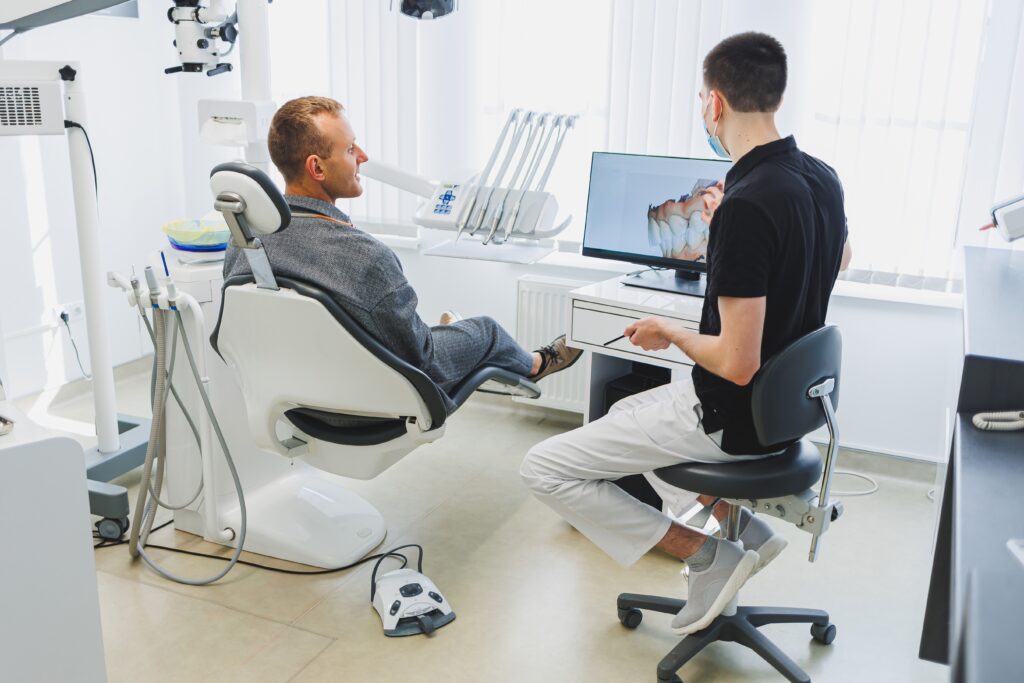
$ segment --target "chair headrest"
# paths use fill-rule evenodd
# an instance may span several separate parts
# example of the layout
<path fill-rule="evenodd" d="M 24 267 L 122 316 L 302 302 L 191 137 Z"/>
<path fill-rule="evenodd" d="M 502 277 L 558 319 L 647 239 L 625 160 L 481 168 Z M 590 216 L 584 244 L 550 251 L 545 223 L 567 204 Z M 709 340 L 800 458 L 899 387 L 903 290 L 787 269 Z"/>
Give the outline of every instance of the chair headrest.
<path fill-rule="evenodd" d="M 226 162 L 213 167 L 210 176 L 210 187 L 216 199 L 240 198 L 244 209 L 241 214 L 250 229 L 259 234 L 268 235 L 288 227 L 291 216 L 287 203 L 279 190 L 264 172 L 253 166 L 240 162 Z"/>

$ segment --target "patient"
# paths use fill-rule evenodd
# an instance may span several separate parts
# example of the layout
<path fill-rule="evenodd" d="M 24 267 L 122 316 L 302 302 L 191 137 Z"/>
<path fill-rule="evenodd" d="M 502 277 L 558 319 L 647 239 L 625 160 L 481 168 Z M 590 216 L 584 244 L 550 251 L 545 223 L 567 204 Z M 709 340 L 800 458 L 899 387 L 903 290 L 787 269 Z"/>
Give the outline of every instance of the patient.
<path fill-rule="evenodd" d="M 566 346 L 564 335 L 532 353 L 522 349 L 506 331 L 488 316 L 460 319 L 450 313 L 442 317 L 442 325 L 430 327 L 417 315 L 417 296 L 403 274 L 401 263 L 392 250 L 376 238 L 352 225 L 348 217 L 334 205 L 338 198 L 354 198 L 363 194 L 358 167 L 369 158 L 355 142 L 355 136 L 339 102 L 326 97 L 305 97 L 286 102 L 273 117 L 268 137 L 269 154 L 286 181 L 285 196 L 293 215 L 288 228 L 261 238 L 275 274 L 311 282 L 327 291 L 359 324 L 392 352 L 423 371 L 448 394 L 466 377 L 481 366 L 497 366 L 535 381 L 572 366 L 583 352 Z M 229 246 L 224 265 L 224 277 L 251 273 L 246 257 L 235 246 Z"/>

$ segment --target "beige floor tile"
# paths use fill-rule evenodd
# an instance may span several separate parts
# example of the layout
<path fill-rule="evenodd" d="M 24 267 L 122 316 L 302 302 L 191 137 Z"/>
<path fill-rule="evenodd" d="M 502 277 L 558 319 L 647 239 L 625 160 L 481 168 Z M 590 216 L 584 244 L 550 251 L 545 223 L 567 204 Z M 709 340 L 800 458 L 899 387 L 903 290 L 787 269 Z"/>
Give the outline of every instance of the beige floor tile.
<path fill-rule="evenodd" d="M 685 585 L 678 573 L 679 563 L 653 553 L 628 570 L 618 566 L 519 487 L 512 485 L 518 458 L 496 460 L 464 493 L 435 510 L 400 542 L 423 542 L 427 552 L 425 570 L 452 603 L 459 618 L 430 638 L 385 639 L 379 620 L 368 604 L 369 571 L 341 587 L 296 623 L 301 627 L 336 637 L 338 641 L 301 673 L 297 682 L 326 681 L 341 667 L 356 680 L 410 680 L 398 672 L 429 671 L 449 681 L 653 680 L 655 665 L 677 642 L 668 629 L 669 616 L 649 614 L 636 632 L 625 631 L 615 619 L 615 596 L 623 591 L 685 596 Z M 873 497 L 847 499 L 847 513 L 826 537 L 822 559 L 812 565 L 805 561 L 809 537 L 792 527 L 777 525 L 791 541 L 791 548 L 744 589 L 744 604 L 818 607 L 829 610 L 840 634 L 832 648 L 812 643 L 805 625 L 767 626 L 766 633 L 818 681 L 940 681 L 949 676 L 946 668 L 918 661 L 916 654 L 929 563 L 932 504 L 924 496 L 927 487 L 882 479 L 882 489 Z M 716 644 L 680 671 L 684 680 L 775 681 L 779 676 L 757 656 L 734 644 Z M 401 661 L 397 672 L 387 661 Z"/>
<path fill-rule="evenodd" d="M 183 682 L 212 681 L 287 682 L 331 643 L 330 639 L 140 583 L 98 572 L 98 576 L 105 649 L 109 681 Z"/>
<path fill-rule="evenodd" d="M 430 638 L 387 639 L 369 602 L 369 566 L 328 577 L 293 577 L 239 566 L 219 585 L 197 588 L 170 583 L 130 560 L 124 547 L 96 551 L 110 680 L 196 680 L 397 681 L 652 681 L 656 662 L 677 642 L 668 630 L 668 615 L 648 615 L 637 631 L 626 631 L 615 619 L 615 596 L 622 591 L 685 595 L 679 562 L 653 553 L 628 570 L 618 566 L 526 492 L 518 478 L 519 461 L 532 444 L 575 425 L 577 418 L 513 405 L 501 398 L 478 396 L 454 416 L 443 440 L 418 450 L 375 480 L 350 485 L 381 509 L 390 527 L 386 546 L 418 541 L 426 547 L 425 571 L 449 598 L 459 618 Z M 816 680 L 924 683 L 948 679 L 948 669 L 916 660 L 934 529 L 935 507 L 925 496 L 928 476 L 895 477 L 902 469 L 890 463 L 878 469 L 881 489 L 872 496 L 845 499 L 846 512 L 824 539 L 822 559 L 811 565 L 806 560 L 809 537 L 789 525 L 775 525 L 791 542 L 790 549 L 744 588 L 743 603 L 820 607 L 829 610 L 840 631 L 833 647 L 811 643 L 805 626 L 768 626 L 765 631 Z M 779 676 L 755 655 L 734 644 L 716 644 L 680 671 L 684 681 L 776 681 Z M 147 382 L 139 377 L 119 381 L 119 404 L 125 412 L 145 413 Z M 180 573 L 205 574 L 217 566 L 211 561 L 153 551 Z M 153 536 L 155 541 L 224 554 L 229 550 L 168 529 Z M 83 420 L 91 420 L 91 404 L 80 398 L 55 407 L 53 412 Z M 839 464 L 872 469 L 870 455 Z M 861 483 L 844 479 L 837 488 L 858 488 Z"/>

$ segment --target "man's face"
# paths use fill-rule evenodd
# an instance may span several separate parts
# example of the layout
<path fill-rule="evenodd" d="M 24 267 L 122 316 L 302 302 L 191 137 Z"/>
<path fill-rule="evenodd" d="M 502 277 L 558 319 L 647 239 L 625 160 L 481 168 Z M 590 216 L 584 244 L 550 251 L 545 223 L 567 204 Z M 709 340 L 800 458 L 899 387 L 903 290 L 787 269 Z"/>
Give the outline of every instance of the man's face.
<path fill-rule="evenodd" d="M 352 198 L 360 196 L 363 192 L 359 174 L 359 166 L 369 158 L 355 142 L 355 135 L 349 122 L 344 115 L 322 114 L 317 117 L 317 123 L 322 133 L 332 141 L 332 150 L 329 158 L 319 158 L 318 163 L 324 178 L 321 182 L 323 188 L 332 198 Z"/>

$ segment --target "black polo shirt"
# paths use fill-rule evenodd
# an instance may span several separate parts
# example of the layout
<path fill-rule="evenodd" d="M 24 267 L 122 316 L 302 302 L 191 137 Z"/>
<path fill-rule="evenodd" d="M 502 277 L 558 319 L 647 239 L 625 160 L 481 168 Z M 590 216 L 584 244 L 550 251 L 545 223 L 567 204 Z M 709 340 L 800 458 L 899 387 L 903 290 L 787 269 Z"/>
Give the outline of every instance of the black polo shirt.
<path fill-rule="evenodd" d="M 723 201 L 715 212 L 709 230 L 707 286 L 700 327 L 701 334 L 718 335 L 721 331 L 718 297 L 766 298 L 766 313 L 761 351 L 762 363 L 796 339 L 824 325 L 830 294 L 840 267 L 847 230 L 842 187 L 834 170 L 823 162 L 798 150 L 793 136 L 756 147 L 740 159 L 726 175 Z M 759 445 L 755 432 L 751 409 L 752 383 L 741 387 L 697 365 L 691 375 L 702 406 L 704 430 L 710 434 L 723 429 L 722 449 L 731 454 L 757 454 L 775 451 L 789 444 Z"/>

